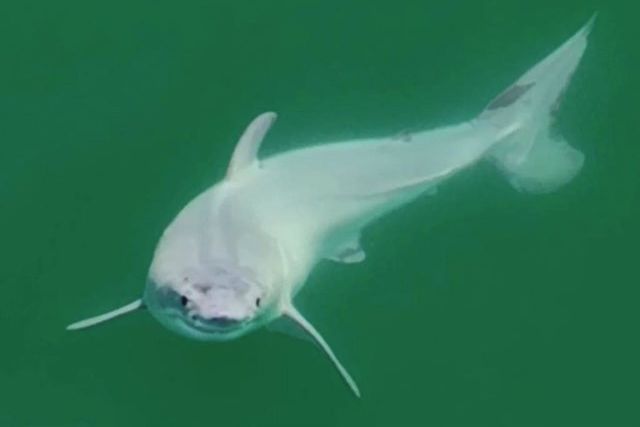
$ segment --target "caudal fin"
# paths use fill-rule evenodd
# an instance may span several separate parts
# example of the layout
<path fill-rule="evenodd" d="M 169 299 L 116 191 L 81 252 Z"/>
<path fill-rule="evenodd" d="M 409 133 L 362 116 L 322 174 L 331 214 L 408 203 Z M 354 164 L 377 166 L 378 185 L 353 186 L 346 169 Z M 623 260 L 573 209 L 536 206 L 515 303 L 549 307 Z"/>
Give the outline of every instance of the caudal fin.
<path fill-rule="evenodd" d="M 507 136 L 492 149 L 490 156 L 507 176 L 511 184 L 518 190 L 539 193 L 550 192 L 572 180 L 583 166 L 584 155 L 567 143 L 563 137 L 552 131 L 553 115 L 587 46 L 587 39 L 595 20 L 595 15 L 581 30 L 550 55 L 531 69 L 489 104 L 478 120 L 487 121 L 503 129 L 508 129 Z"/>

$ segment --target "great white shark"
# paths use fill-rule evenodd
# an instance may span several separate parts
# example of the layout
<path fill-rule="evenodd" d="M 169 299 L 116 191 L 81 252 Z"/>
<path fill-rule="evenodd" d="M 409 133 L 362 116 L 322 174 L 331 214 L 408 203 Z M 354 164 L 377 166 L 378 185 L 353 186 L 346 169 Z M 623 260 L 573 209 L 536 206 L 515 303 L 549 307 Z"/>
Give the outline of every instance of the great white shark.
<path fill-rule="evenodd" d="M 365 253 L 360 244 L 361 232 L 371 222 L 425 194 L 431 194 L 447 179 L 482 160 L 493 162 L 516 190 L 534 193 L 549 192 L 569 182 L 581 169 L 585 157 L 553 129 L 554 114 L 587 46 L 587 38 L 593 24 L 593 19 L 561 46 L 527 72 L 491 102 L 477 117 L 457 125 L 399 136 L 343 141 L 296 149 L 262 159 L 258 155 L 261 143 L 276 119 L 274 112 L 261 114 L 250 123 L 237 143 L 224 178 L 191 201 L 166 228 L 157 245 L 142 298 L 108 313 L 68 325 L 69 330 L 86 328 L 140 308 L 147 308 L 160 323 L 179 334 L 200 340 L 223 341 L 237 338 L 279 319 L 286 319 L 312 338 L 328 356 L 355 394 L 360 395 L 358 387 L 319 332 L 295 307 L 294 300 L 316 264 L 325 258 L 350 264 L 365 261 Z"/>

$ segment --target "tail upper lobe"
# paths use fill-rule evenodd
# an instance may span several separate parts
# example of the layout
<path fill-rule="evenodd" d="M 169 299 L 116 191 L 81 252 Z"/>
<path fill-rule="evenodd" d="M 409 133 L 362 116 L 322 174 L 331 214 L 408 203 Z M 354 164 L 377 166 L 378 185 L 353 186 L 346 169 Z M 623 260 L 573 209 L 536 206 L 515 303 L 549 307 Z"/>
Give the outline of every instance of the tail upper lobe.
<path fill-rule="evenodd" d="M 587 46 L 587 39 L 594 22 L 595 16 L 570 39 L 546 58 L 531 69 L 512 85 L 490 103 L 478 119 L 507 130 L 506 135 L 490 152 L 490 157 L 506 175 L 513 186 L 522 191 L 542 193 L 552 191 L 573 179 L 582 167 L 585 156 L 566 142 L 562 136 L 554 133 L 552 129 L 553 115 L 576 69 Z"/>

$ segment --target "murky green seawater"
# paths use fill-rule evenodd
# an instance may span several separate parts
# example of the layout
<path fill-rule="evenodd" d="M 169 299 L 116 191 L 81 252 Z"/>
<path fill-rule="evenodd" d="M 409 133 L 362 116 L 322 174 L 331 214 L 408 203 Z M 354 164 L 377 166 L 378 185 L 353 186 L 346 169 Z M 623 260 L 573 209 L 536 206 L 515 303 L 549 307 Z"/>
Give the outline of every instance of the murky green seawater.
<path fill-rule="evenodd" d="M 0 251 L 1 303 L 0 322 L 0 427 L 141 426 L 531 426 L 638 425 L 638 380 L 640 181 L 638 3 L 634 1 L 279 1 L 95 2 L 5 1 L 0 6 Z M 275 109 L 281 117 L 265 144 L 265 153 L 341 138 L 365 137 L 454 123 L 472 117 L 497 93 L 581 26 L 595 10 L 601 11 L 591 43 L 560 113 L 560 126 L 567 138 L 588 156 L 584 170 L 572 184 L 549 196 L 517 194 L 489 165 L 478 165 L 443 186 L 437 198 L 424 198 L 372 227 L 364 238 L 368 261 L 358 265 L 321 264 L 301 296 L 303 310 L 331 343 L 362 388 L 363 398 L 356 401 L 322 353 L 307 343 L 264 330 L 230 344 L 194 343 L 165 331 L 144 312 L 83 333 L 66 333 L 65 324 L 128 302 L 140 295 L 153 249 L 163 228 L 189 199 L 221 177 L 238 134 L 256 113 Z"/>

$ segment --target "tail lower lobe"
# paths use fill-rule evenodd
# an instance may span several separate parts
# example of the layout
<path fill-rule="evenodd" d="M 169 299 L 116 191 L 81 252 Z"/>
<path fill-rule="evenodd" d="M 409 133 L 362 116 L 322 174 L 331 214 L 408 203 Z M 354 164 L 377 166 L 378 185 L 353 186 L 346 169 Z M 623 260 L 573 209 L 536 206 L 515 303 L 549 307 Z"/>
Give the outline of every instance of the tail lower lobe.
<path fill-rule="evenodd" d="M 521 191 L 537 193 L 550 192 L 571 181 L 580 170 L 584 162 L 584 155 L 568 144 L 564 138 L 552 130 L 553 116 L 587 46 L 587 39 L 594 22 L 595 16 L 582 29 L 551 54 L 527 72 L 516 82 L 491 102 L 479 117 L 478 121 L 485 121 L 501 129 L 511 129 L 506 135 L 490 152 L 490 157 L 505 174 L 512 186 Z"/>

